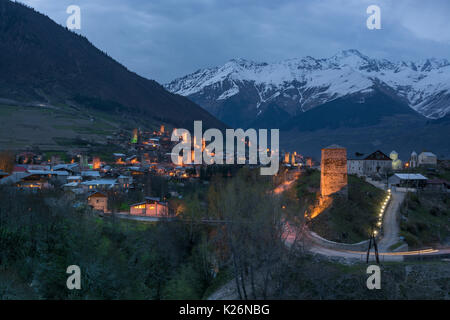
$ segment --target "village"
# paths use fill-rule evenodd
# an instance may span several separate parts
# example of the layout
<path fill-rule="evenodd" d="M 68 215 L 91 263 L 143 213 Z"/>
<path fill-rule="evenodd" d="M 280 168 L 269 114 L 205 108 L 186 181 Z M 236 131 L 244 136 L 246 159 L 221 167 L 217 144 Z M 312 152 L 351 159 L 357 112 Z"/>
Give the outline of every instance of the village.
<path fill-rule="evenodd" d="M 113 152 L 106 161 L 97 156 L 93 156 L 86 152 L 74 152 L 64 161 L 58 154 L 44 159 L 44 155 L 29 151 L 15 153 L 13 163 L 8 170 L 0 170 L 0 184 L 14 186 L 18 189 L 32 191 L 60 188 L 68 198 L 72 200 L 75 206 L 87 205 L 98 213 L 116 213 L 121 215 L 150 217 L 163 219 L 177 216 L 177 209 L 169 205 L 168 199 L 183 199 L 183 186 L 187 183 L 209 184 L 207 180 L 209 166 L 183 162 L 183 157 L 178 154 L 178 162 L 174 164 L 171 151 L 174 145 L 170 138 L 170 132 L 161 124 L 159 130 L 149 132 L 135 129 L 127 135 L 122 132 L 110 140 L 112 145 L 120 145 L 125 152 Z M 296 152 L 285 152 L 279 159 L 282 164 L 281 171 L 293 173 L 308 169 L 322 170 L 322 174 L 333 177 L 328 187 L 323 182 L 322 199 L 345 188 L 340 182 L 339 176 L 354 175 L 384 184 L 385 188 L 401 191 L 427 190 L 437 192 L 449 192 L 450 184 L 447 180 L 436 177 L 438 166 L 449 167 L 448 161 L 439 161 L 436 155 L 431 152 L 412 153 L 408 160 L 402 162 L 394 150 L 388 155 L 379 150 L 367 155 L 357 153 L 353 156 L 348 156 L 345 148 L 335 145 L 322 149 L 322 158 L 320 162 Z M 327 161 L 340 162 L 341 171 L 324 173 Z M 332 160 L 323 152 L 330 149 L 338 150 L 337 158 Z M 150 180 L 158 181 L 158 187 L 149 191 Z M 205 150 L 206 141 L 202 140 L 201 151 Z M 225 170 L 225 175 L 231 176 L 233 170 Z M 114 201 L 110 198 L 120 198 L 122 202 Z M 247 163 L 246 166 L 256 167 Z M 194 150 L 191 158 L 194 160 Z"/>

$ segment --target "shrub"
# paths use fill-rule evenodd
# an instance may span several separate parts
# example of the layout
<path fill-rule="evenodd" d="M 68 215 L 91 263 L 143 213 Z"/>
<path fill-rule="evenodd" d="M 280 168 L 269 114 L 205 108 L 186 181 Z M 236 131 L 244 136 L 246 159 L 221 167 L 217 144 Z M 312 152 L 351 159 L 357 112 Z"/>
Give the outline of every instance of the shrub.
<path fill-rule="evenodd" d="M 413 247 L 419 245 L 420 242 L 418 238 L 411 234 L 407 232 L 400 232 L 400 235 L 404 237 L 405 240 L 408 245 Z"/>

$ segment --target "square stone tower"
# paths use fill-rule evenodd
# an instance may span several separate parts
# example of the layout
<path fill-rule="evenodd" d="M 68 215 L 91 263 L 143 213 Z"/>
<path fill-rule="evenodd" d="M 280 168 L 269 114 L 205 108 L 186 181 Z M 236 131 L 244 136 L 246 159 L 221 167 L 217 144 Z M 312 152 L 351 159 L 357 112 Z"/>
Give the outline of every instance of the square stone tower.
<path fill-rule="evenodd" d="M 347 160 L 346 148 L 336 145 L 332 145 L 321 150 L 321 181 L 320 185 L 322 198 L 325 198 L 333 194 L 339 194 L 346 197 L 348 194 Z"/>

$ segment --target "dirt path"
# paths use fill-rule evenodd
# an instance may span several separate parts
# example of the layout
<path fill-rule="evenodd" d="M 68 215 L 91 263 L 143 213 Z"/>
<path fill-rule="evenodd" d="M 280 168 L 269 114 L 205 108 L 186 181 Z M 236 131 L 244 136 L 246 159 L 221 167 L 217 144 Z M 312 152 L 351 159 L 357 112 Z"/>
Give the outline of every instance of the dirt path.
<path fill-rule="evenodd" d="M 381 252 L 386 252 L 391 251 L 389 247 L 399 242 L 399 226 L 397 217 L 402 203 L 405 197 L 405 193 L 397 192 L 392 192 L 390 202 L 385 212 L 383 220 L 383 237 L 380 241 L 378 245 Z"/>

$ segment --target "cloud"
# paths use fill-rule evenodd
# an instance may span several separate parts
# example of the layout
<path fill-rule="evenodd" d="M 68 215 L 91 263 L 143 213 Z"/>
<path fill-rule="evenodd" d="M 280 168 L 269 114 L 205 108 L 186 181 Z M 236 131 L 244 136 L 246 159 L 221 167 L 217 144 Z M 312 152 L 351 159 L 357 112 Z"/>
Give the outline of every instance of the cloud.
<path fill-rule="evenodd" d="M 447 21 L 450 5 L 446 0 L 425 1 L 355 0 L 226 0 L 130 0 L 126 2 L 118 0 L 24 0 L 27 4 L 48 15 L 58 23 L 65 24 L 67 17 L 65 10 L 71 4 L 80 5 L 82 12 L 82 34 L 89 38 L 94 44 L 137 73 L 163 83 L 201 68 L 222 64 L 229 59 L 239 57 L 268 62 L 308 55 L 319 57 L 327 57 L 342 49 L 355 48 L 370 56 L 400 59 L 417 59 L 431 56 L 448 57 L 450 46 L 450 30 Z M 372 4 L 380 5 L 382 14 L 382 30 L 367 30 L 366 25 L 366 8 Z"/>

